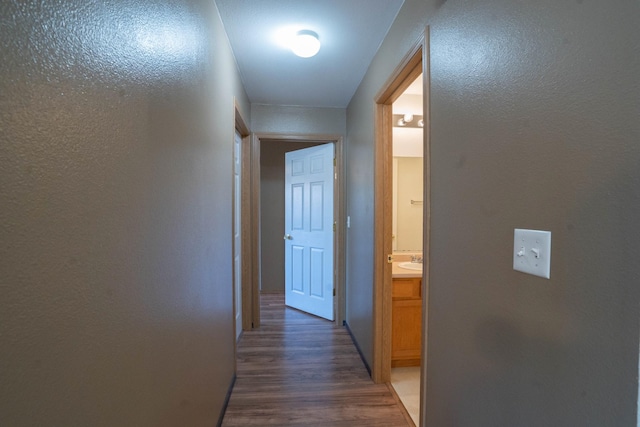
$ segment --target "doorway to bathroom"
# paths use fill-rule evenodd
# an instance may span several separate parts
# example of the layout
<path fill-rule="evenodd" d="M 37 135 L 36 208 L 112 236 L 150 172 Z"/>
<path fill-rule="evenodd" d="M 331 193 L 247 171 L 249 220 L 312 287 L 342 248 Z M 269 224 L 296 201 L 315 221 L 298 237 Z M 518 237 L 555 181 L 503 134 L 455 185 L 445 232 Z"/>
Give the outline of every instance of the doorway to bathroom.
<path fill-rule="evenodd" d="M 372 375 L 376 382 L 392 382 L 392 365 L 403 368 L 417 364 L 410 376 L 415 380 L 415 373 L 419 372 L 418 382 L 414 382 L 412 403 L 404 403 L 416 424 L 420 425 L 420 415 L 426 382 L 426 351 L 429 263 L 429 197 L 429 72 L 428 29 L 404 58 L 375 98 L 375 160 L 374 285 L 374 341 Z M 410 159 L 408 154 L 393 156 L 408 147 L 394 147 L 394 142 L 400 142 L 397 133 L 411 133 L 410 129 L 421 134 L 417 138 L 417 150 L 424 154 L 419 160 Z M 393 168 L 394 164 L 411 163 L 416 170 L 415 163 L 422 163 L 422 173 L 415 171 L 405 176 Z M 419 225 L 409 225 L 407 218 L 418 216 Z M 421 96 L 418 107 L 414 108 L 415 96 Z M 401 186 L 405 187 L 402 195 L 393 189 Z M 419 233 L 423 239 L 412 239 Z M 419 183 L 424 187 L 416 192 Z M 409 184 L 402 184 L 401 180 L 408 180 Z"/>
<path fill-rule="evenodd" d="M 422 272 L 424 264 L 423 242 L 424 168 L 423 142 L 424 126 L 423 103 L 423 77 L 421 73 L 402 94 L 392 104 L 393 119 L 392 124 L 392 248 L 392 271 L 391 286 L 392 290 L 391 315 L 391 375 L 390 382 L 415 424 L 419 424 L 420 377 L 422 330 Z"/>

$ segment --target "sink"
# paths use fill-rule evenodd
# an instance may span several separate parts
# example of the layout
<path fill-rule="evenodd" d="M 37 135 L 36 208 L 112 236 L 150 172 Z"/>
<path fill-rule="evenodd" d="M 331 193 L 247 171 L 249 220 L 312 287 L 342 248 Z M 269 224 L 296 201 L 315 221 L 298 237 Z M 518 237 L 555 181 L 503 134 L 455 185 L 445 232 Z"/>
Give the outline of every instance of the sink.
<path fill-rule="evenodd" d="M 422 263 L 404 262 L 400 262 L 402 263 L 398 263 L 398 267 L 405 269 L 412 270 L 416 270 L 421 271 L 422 269 Z"/>

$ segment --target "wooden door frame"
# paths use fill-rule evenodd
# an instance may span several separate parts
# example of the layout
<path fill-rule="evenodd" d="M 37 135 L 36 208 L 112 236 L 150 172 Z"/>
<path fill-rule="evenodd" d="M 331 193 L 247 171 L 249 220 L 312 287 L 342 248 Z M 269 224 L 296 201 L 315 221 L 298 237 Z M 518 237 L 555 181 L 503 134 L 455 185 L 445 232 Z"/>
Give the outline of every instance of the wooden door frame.
<path fill-rule="evenodd" d="M 249 173 L 250 145 L 250 131 L 242 114 L 239 104 L 234 97 L 234 145 L 235 143 L 235 131 L 239 133 L 242 139 L 241 144 L 241 254 L 241 281 L 242 327 L 243 331 L 251 329 L 251 294 L 252 272 L 250 264 L 251 260 L 251 246 L 250 207 L 248 203 L 250 196 L 251 181 Z M 235 327 L 235 268 L 234 270 L 234 329 Z M 232 200 L 233 208 L 233 217 L 235 220 L 235 191 Z M 235 249 L 232 245 L 232 261 L 235 253 Z"/>
<path fill-rule="evenodd" d="M 249 263 L 251 271 L 251 282 L 247 299 L 251 305 L 249 324 L 254 328 L 260 327 L 261 249 L 260 235 L 261 231 L 260 216 L 261 211 L 260 200 L 260 151 L 262 142 L 276 141 L 333 143 L 335 148 L 336 167 L 337 177 L 335 184 L 334 199 L 334 220 L 336 224 L 336 229 L 334 237 L 334 287 L 336 291 L 334 302 L 335 321 L 341 325 L 345 318 L 345 226 L 346 220 L 344 196 L 344 156 L 343 137 L 339 135 L 307 134 L 255 133 L 251 138 L 249 159 L 245 165 L 243 161 L 243 172 L 250 176 L 251 185 L 248 199 L 246 200 L 247 210 L 250 214 L 249 222 L 251 231 Z"/>
<path fill-rule="evenodd" d="M 372 376 L 376 383 L 390 382 L 391 366 L 391 321 L 392 295 L 391 264 L 387 262 L 387 256 L 392 253 L 392 234 L 391 230 L 392 218 L 392 104 L 422 72 L 423 78 L 423 114 L 425 122 L 423 132 L 425 184 L 424 188 L 423 237 L 423 251 L 424 259 L 422 283 L 422 359 L 421 380 L 426 381 L 426 357 L 428 304 L 430 243 L 430 109 L 429 27 L 405 56 L 375 97 L 375 115 L 374 119 L 375 131 L 374 214 L 374 266 L 373 353 Z M 421 409 L 423 404 L 421 396 Z"/>

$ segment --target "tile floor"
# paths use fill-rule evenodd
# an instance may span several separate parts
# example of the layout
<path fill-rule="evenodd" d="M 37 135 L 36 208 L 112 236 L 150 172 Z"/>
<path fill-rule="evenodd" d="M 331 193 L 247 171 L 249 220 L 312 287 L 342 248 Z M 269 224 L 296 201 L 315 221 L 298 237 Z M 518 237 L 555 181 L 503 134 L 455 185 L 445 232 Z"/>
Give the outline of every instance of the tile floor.
<path fill-rule="evenodd" d="M 403 368 L 392 368 L 391 373 L 391 383 L 413 421 L 416 426 L 418 426 L 420 393 L 420 367 L 405 367 Z"/>

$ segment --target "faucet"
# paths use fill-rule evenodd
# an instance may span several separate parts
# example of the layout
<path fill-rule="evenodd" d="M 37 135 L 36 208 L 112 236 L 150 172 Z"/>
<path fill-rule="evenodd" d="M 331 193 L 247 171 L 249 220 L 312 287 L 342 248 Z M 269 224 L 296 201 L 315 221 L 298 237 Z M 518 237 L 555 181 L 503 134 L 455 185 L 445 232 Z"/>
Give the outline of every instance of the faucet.
<path fill-rule="evenodd" d="M 414 263 L 422 263 L 423 261 L 423 257 L 420 255 L 412 255 L 411 258 L 411 262 Z"/>

